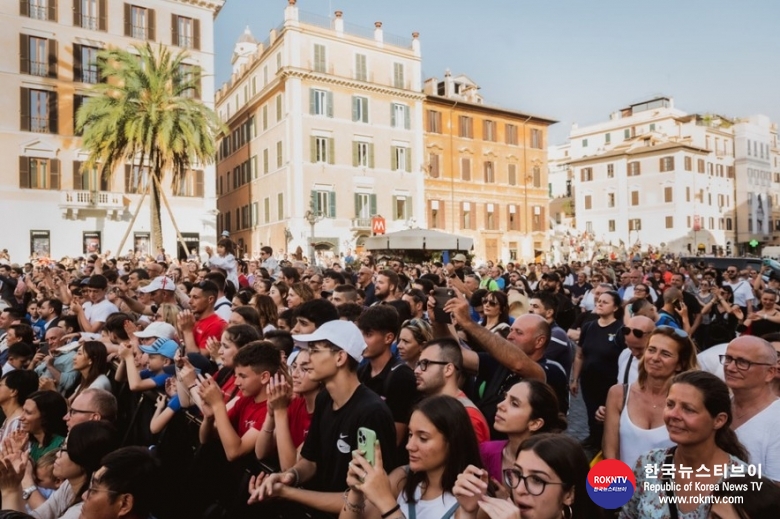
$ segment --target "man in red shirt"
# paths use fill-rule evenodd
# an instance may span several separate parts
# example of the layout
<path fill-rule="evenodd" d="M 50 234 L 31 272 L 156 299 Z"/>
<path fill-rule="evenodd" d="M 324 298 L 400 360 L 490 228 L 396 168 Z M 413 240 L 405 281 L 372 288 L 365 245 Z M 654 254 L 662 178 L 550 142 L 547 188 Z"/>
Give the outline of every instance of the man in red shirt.
<path fill-rule="evenodd" d="M 255 341 L 241 348 L 234 357 L 235 382 L 242 395 L 228 412 L 219 385 L 211 378 L 206 378 L 200 385 L 199 391 L 204 404 L 203 412 L 204 416 L 199 433 L 199 439 L 202 444 L 208 442 L 216 430 L 217 435 L 223 446 L 227 459 L 232 462 L 252 452 L 259 434 L 272 434 L 273 431 L 262 432 L 262 427 L 267 414 L 267 396 L 266 387 L 271 377 L 279 371 L 281 366 L 281 354 L 271 343 L 264 341 Z"/>
<path fill-rule="evenodd" d="M 227 323 L 215 313 L 214 307 L 219 291 L 217 285 L 207 280 L 199 283 L 190 290 L 190 311 L 185 310 L 178 314 L 177 321 L 187 353 L 201 353 L 208 356 L 207 342 L 210 337 L 220 340 Z"/>

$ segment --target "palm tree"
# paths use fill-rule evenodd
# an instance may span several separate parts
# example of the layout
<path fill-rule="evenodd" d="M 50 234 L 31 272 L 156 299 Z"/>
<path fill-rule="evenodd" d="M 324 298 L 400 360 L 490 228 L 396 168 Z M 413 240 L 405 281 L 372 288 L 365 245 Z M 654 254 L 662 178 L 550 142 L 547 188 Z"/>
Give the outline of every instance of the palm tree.
<path fill-rule="evenodd" d="M 165 172 L 171 171 L 171 184 L 175 187 L 193 164 L 205 165 L 214 162 L 216 151 L 216 136 L 225 130 L 215 113 L 196 98 L 200 87 L 199 75 L 195 68 L 184 63 L 189 55 L 183 51 L 175 55 L 161 45 L 155 50 L 147 43 L 135 46 L 136 53 L 116 48 L 105 49 L 98 53 L 98 65 L 102 81 L 92 87 L 93 94 L 78 110 L 76 118 L 77 131 L 83 132 L 83 148 L 89 152 L 83 167 L 87 171 L 97 168 L 101 174 L 109 178 L 119 165 L 127 163 L 138 166 L 140 172 L 147 166 L 150 178 L 145 179 L 143 174 L 137 176 L 139 182 L 150 183 L 152 242 L 152 248 L 162 246 L 161 206 L 161 187 Z M 140 193 L 147 186 L 134 186 Z"/>

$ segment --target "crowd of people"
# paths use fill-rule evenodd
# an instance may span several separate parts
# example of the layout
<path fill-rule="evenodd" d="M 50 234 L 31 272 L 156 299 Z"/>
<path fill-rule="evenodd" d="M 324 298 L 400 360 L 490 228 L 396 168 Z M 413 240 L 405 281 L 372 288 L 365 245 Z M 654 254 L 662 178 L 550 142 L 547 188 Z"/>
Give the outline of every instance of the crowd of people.
<path fill-rule="evenodd" d="M 402 518 L 588 519 L 618 515 L 622 518 L 780 517 L 780 313 L 778 306 L 779 277 L 772 271 L 683 264 L 672 258 L 590 262 L 552 266 L 470 262 L 464 254 L 455 254 L 448 263 L 407 264 L 400 257 L 378 260 L 368 253 L 318 266 L 276 255 L 267 245 L 257 257 L 237 258 L 234 243 L 224 236 L 214 250 L 206 247 L 203 260 L 101 255 L 14 264 L 7 257 L 0 262 L 0 409 L 0 487 L 3 510 L 40 519 L 287 517 Z M 617 458 L 634 469 L 638 487 L 628 504 L 611 514 L 590 499 L 585 483 L 592 462 Z M 689 496 L 730 495 L 724 481 L 767 483 L 745 487 L 743 504 L 662 504 L 660 497 L 671 492 L 644 482 L 686 480 L 686 469 L 707 485 L 679 494 Z M 581 397 L 587 414 L 588 436 L 578 441 L 567 430 L 567 415 Z"/>

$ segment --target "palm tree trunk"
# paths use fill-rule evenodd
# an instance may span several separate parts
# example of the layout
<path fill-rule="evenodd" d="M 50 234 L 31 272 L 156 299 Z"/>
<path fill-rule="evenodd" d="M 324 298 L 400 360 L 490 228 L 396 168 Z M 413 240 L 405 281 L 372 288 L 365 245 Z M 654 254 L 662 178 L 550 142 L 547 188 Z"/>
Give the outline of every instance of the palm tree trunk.
<path fill-rule="evenodd" d="M 150 165 L 151 173 L 155 178 L 150 178 L 151 186 L 150 208 L 151 212 L 152 248 L 151 252 L 155 257 L 158 248 L 163 247 L 163 237 L 161 219 L 161 199 L 160 192 L 161 186 L 160 177 L 161 173 L 159 165 L 159 156 L 155 156 L 155 158 Z"/>

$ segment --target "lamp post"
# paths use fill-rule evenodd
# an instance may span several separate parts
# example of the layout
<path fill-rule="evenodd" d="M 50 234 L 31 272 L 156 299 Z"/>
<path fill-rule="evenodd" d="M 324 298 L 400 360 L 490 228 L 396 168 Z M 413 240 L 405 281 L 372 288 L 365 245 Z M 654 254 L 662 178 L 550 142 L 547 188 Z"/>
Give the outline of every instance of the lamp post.
<path fill-rule="evenodd" d="M 304 218 L 310 227 L 309 250 L 310 256 L 310 265 L 316 265 L 315 256 L 315 227 L 316 223 L 323 219 L 323 215 L 315 211 L 312 206 L 304 215 Z"/>

